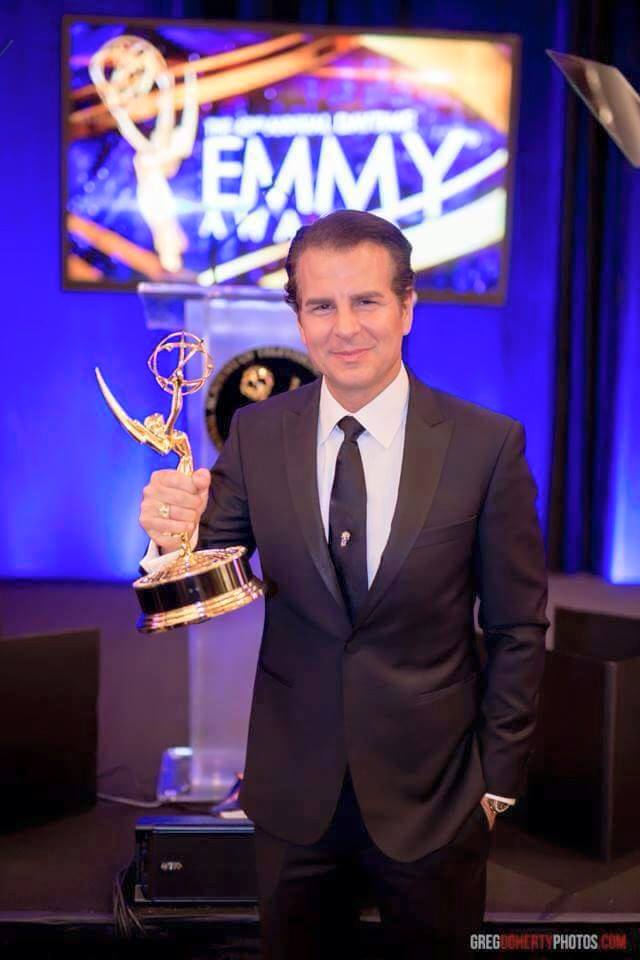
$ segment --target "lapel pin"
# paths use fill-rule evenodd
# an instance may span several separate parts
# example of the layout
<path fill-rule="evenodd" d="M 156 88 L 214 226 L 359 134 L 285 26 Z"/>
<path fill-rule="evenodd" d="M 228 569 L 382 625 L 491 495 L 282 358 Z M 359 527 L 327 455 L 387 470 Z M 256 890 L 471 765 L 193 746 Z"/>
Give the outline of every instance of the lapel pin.
<path fill-rule="evenodd" d="M 348 531 L 342 531 L 340 538 L 340 544 L 341 548 L 346 547 L 349 542 L 351 538 L 351 533 Z"/>

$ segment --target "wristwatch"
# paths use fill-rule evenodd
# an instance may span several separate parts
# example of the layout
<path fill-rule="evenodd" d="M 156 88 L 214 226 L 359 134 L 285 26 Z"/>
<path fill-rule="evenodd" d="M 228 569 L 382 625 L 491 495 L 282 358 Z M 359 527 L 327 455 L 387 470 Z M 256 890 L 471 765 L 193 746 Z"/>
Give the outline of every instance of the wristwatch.
<path fill-rule="evenodd" d="M 503 813 L 508 810 L 511 805 L 505 801 L 499 800 L 495 798 L 487 796 L 485 799 L 489 807 L 495 814 L 499 814 Z"/>

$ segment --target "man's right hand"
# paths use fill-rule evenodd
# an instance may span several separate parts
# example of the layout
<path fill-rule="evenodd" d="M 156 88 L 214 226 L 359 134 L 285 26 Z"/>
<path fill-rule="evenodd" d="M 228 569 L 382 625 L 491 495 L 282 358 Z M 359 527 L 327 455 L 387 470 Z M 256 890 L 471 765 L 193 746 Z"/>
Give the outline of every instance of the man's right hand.
<path fill-rule="evenodd" d="M 162 552 L 169 552 L 177 549 L 180 544 L 180 535 L 185 532 L 191 535 L 198 525 L 207 504 L 211 475 L 208 469 L 202 468 L 188 476 L 175 470 L 159 470 L 152 473 L 149 484 L 144 488 L 139 519 L 141 526 Z"/>

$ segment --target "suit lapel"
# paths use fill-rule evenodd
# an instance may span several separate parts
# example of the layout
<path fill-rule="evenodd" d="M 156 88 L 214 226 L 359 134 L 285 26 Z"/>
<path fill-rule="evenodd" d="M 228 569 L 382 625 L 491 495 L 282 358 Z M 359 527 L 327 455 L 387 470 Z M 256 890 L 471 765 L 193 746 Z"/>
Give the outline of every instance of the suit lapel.
<path fill-rule="evenodd" d="M 318 378 L 316 389 L 307 393 L 304 405 L 298 409 L 284 411 L 284 433 L 285 459 L 290 492 L 299 525 L 314 563 L 325 584 L 349 624 L 349 618 L 325 536 L 319 503 L 317 479 L 317 427 L 321 380 Z"/>
<path fill-rule="evenodd" d="M 409 371 L 410 389 L 403 458 L 396 506 L 387 543 L 383 552 L 379 566 L 365 601 L 354 624 L 355 629 L 370 616 L 398 573 L 430 511 L 438 485 L 453 430 L 453 421 L 443 418 L 433 392 Z"/>

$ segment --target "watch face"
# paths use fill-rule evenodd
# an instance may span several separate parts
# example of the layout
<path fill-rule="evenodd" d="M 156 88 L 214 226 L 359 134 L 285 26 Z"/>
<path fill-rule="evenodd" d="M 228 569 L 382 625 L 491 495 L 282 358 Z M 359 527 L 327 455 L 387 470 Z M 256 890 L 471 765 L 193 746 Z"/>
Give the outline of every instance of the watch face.
<path fill-rule="evenodd" d="M 306 353 L 285 347 L 269 346 L 252 349 L 236 356 L 225 365 L 212 380 L 208 390 L 206 405 L 206 421 L 209 434 L 217 449 L 221 448 L 228 435 L 232 417 L 237 408 L 262 401 L 273 395 L 291 390 L 316 379 L 318 374 Z"/>

